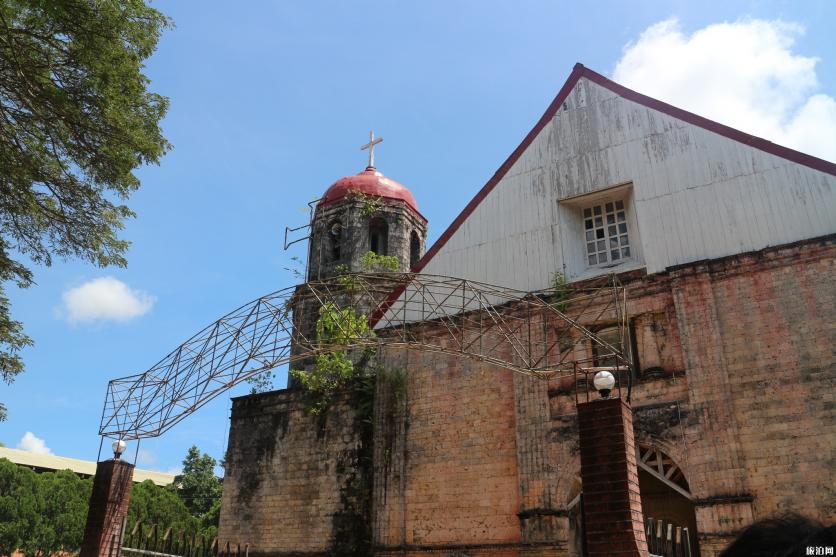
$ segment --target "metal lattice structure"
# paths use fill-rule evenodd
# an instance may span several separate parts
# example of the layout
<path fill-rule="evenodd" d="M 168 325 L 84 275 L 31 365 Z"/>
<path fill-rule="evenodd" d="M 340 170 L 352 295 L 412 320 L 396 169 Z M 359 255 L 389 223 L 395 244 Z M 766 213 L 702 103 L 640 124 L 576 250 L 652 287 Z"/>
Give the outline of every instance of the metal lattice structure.
<path fill-rule="evenodd" d="M 468 357 L 531 376 L 548 379 L 572 375 L 579 365 L 596 365 L 602 359 L 628 369 L 630 364 L 621 347 L 626 345 L 625 291 L 613 274 L 592 282 L 532 293 L 456 278 L 417 274 L 352 274 L 284 289 L 255 300 L 222 317 L 193 336 L 144 373 L 109 381 L 99 434 L 103 436 L 128 440 L 158 436 L 213 398 L 253 376 L 281 365 L 302 365 L 316 355 L 374 345 L 399 347 Z M 336 311 L 335 315 L 367 316 L 372 327 L 361 335 L 346 329 L 341 345 L 317 341 L 314 324 L 323 306 Z M 617 328 L 620 347 L 601 338 L 595 331 L 601 323 Z"/>

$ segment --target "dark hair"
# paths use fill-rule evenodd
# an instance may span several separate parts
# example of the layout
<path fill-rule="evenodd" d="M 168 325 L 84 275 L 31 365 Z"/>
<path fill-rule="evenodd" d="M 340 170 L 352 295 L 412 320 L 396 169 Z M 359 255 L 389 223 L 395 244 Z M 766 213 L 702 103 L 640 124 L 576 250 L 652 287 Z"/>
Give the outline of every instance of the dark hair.
<path fill-rule="evenodd" d="M 836 543 L 836 525 L 827 526 L 797 514 L 791 513 L 777 517 L 764 519 L 754 523 L 742 531 L 733 542 L 722 551 L 718 557 L 784 557 L 807 556 L 807 547 L 817 548 L 834 547 Z"/>

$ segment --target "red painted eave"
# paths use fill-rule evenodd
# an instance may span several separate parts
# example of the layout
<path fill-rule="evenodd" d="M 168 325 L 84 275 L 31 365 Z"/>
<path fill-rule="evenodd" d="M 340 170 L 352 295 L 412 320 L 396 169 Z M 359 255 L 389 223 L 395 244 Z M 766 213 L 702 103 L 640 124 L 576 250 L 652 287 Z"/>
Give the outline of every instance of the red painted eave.
<path fill-rule="evenodd" d="M 774 155 L 828 174 L 836 176 L 836 164 L 771 142 L 719 123 L 631 90 L 577 63 L 569 77 L 543 115 L 524 139 L 433 245 L 413 268 L 412 272 L 420 272 L 505 175 L 542 130 L 553 118 L 581 77 L 586 78 L 624 98 L 726 137 Z"/>
<path fill-rule="evenodd" d="M 523 140 L 426 253 L 412 268 L 412 272 L 420 272 L 432 259 L 505 175 L 542 130 L 553 118 L 579 80 L 584 77 L 624 98 L 733 140 L 740 142 L 768 153 L 828 174 L 836 176 L 836 164 L 771 142 L 671 105 L 627 88 L 582 65 L 577 63 L 566 81 L 543 115 Z M 392 293 L 371 320 L 375 324 L 388 307 L 398 299 L 404 288 L 400 288 Z"/>

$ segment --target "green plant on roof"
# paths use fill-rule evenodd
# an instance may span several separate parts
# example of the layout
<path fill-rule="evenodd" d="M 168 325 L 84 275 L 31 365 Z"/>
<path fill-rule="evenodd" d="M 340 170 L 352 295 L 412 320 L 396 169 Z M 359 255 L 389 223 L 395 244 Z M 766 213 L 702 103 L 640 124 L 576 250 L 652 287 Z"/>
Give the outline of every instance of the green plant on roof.
<path fill-rule="evenodd" d="M 360 212 L 362 216 L 367 218 L 376 214 L 383 206 L 382 196 L 371 196 L 361 192 L 353 191 L 348 194 L 352 198 L 362 203 Z"/>
<path fill-rule="evenodd" d="M 565 313 L 568 308 L 571 290 L 568 286 L 568 282 L 566 276 L 560 271 L 552 273 L 551 284 L 551 288 L 552 292 L 550 296 L 550 304 L 562 313 Z"/>

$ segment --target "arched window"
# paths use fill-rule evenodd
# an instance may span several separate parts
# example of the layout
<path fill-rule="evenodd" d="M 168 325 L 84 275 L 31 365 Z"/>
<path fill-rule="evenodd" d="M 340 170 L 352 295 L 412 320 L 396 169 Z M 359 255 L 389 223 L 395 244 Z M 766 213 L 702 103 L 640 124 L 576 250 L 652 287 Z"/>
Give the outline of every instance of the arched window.
<path fill-rule="evenodd" d="M 376 254 L 381 255 L 388 255 L 388 225 L 384 219 L 380 218 L 375 218 L 369 221 L 369 249 Z"/>
<path fill-rule="evenodd" d="M 413 230 L 411 234 L 410 243 L 410 267 L 414 267 L 420 258 L 420 240 L 419 236 L 417 232 Z"/>
<path fill-rule="evenodd" d="M 328 252 L 330 261 L 336 261 L 340 260 L 341 256 L 342 232 L 342 224 L 338 219 L 330 223 L 327 228 Z"/>
<path fill-rule="evenodd" d="M 694 499 L 683 471 L 671 457 L 655 446 L 643 444 L 637 447 L 637 462 L 642 508 L 645 520 L 646 538 L 653 554 L 665 554 L 662 549 L 665 545 L 666 532 L 680 528 L 688 532 L 687 538 L 691 546 L 691 555 L 698 555 L 698 536 L 694 503 Z"/>

